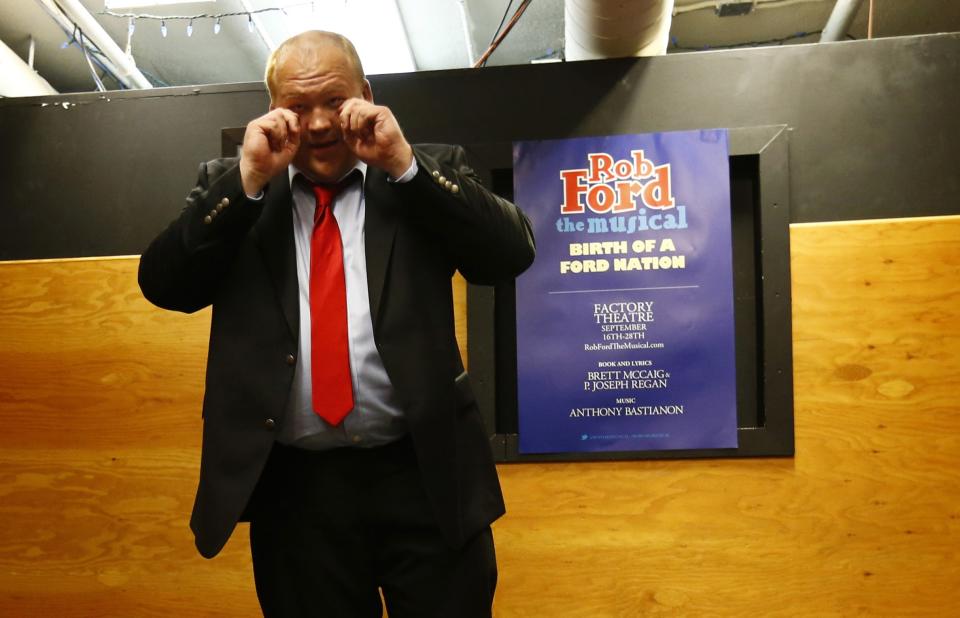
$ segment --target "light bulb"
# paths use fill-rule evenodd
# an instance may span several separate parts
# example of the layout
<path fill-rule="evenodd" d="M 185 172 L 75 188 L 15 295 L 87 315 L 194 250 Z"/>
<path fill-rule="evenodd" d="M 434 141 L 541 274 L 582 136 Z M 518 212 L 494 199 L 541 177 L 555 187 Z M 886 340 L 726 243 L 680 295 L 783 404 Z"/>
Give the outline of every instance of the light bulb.
<path fill-rule="evenodd" d="M 188 37 L 191 37 L 193 32 L 193 20 L 190 20 L 187 26 L 186 32 Z"/>
<path fill-rule="evenodd" d="M 131 17 L 129 20 L 128 29 L 128 36 L 132 36 L 134 34 L 135 28 L 135 23 L 134 18 Z"/>
<path fill-rule="evenodd" d="M 219 33 L 221 29 L 221 19 L 222 18 L 218 17 L 214 25 L 214 34 L 219 34 Z"/>
<path fill-rule="evenodd" d="M 165 38 L 167 35 L 167 28 L 164 20 L 161 20 L 161 28 L 160 26 L 162 36 Z"/>
<path fill-rule="evenodd" d="M 252 18 L 252 14 L 248 14 L 248 31 L 252 33 L 254 30 L 254 24 Z"/>

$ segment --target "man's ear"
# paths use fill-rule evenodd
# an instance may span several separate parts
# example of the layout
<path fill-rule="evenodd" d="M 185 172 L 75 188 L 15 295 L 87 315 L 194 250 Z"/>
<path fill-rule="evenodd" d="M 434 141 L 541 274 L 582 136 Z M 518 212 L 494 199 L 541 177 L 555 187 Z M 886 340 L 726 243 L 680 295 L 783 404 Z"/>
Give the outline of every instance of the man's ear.
<path fill-rule="evenodd" d="M 362 95 L 364 100 L 373 103 L 374 101 L 371 85 L 367 79 L 364 79 L 363 82 Z"/>

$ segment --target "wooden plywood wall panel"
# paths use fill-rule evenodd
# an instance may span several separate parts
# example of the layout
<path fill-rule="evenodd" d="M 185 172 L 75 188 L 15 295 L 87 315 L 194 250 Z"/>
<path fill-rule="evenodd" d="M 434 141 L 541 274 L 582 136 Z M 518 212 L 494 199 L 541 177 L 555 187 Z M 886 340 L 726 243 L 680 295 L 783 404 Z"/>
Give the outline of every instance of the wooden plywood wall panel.
<path fill-rule="evenodd" d="M 794 226 L 791 231 L 792 252 L 796 457 L 792 459 L 509 465 L 500 467 L 510 514 L 495 527 L 502 574 L 498 595 L 498 616 L 622 617 L 652 615 L 687 616 L 945 616 L 960 608 L 960 346 L 960 217 Z"/>
<path fill-rule="evenodd" d="M 498 617 L 741 616 L 945 615 L 960 604 L 960 575 L 956 566 L 960 535 L 960 217 L 793 227 L 792 248 L 797 456 L 792 459 L 501 465 L 509 513 L 495 527 L 501 575 L 496 607 Z M 231 616 L 257 614 L 244 525 L 215 561 L 197 556 L 187 526 L 199 461 L 200 405 L 209 314 L 186 316 L 156 310 L 140 297 L 135 280 L 136 258 L 0 264 L 0 578 L 0 615 Z M 463 282 L 457 284 L 458 338 L 464 343 Z"/>
<path fill-rule="evenodd" d="M 209 313 L 180 316 L 156 310 L 141 297 L 136 281 L 137 258 L 119 259 L 0 263 L 0 362 L 5 370 L 0 387 L 0 422 L 17 430 L 0 432 L 0 448 L 116 447 L 120 445 L 175 446 L 198 443 L 196 431 L 199 426 L 198 392 L 202 388 L 206 349 L 204 343 L 209 324 Z"/>
<path fill-rule="evenodd" d="M 258 613 L 250 566 L 246 524 L 240 526 L 223 552 L 212 562 L 198 556 L 188 526 L 199 466 L 202 399 L 209 309 L 190 316 L 158 310 L 143 299 L 136 284 L 137 257 L 0 263 L 0 450 L 0 616 L 250 616 Z M 465 354 L 465 283 L 459 276 L 453 281 L 458 333 Z"/>
<path fill-rule="evenodd" d="M 198 475 L 201 424 L 200 413 L 209 311 L 189 316 L 159 311 L 143 299 L 135 282 L 138 258 L 8 263 L 0 264 L 0 422 L 0 558 L 0 616 L 88 616 L 253 615 L 257 607 L 242 529 L 215 563 L 198 557 L 187 525 Z"/>

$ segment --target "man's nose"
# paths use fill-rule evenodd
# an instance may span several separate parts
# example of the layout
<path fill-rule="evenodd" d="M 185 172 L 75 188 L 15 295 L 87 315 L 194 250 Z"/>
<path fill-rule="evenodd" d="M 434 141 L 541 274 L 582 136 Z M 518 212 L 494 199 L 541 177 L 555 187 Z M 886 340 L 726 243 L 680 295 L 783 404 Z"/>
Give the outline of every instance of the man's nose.
<path fill-rule="evenodd" d="M 334 125 L 336 114 L 329 110 L 317 107 L 311 110 L 308 114 L 305 120 L 305 127 L 308 131 L 317 132 L 329 131 Z"/>

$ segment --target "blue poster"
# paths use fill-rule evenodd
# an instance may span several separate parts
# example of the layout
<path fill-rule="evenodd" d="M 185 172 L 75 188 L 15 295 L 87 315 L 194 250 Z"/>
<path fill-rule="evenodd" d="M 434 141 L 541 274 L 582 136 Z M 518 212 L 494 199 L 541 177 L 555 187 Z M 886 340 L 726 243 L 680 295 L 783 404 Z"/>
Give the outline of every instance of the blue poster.
<path fill-rule="evenodd" d="M 520 453 L 542 453 L 727 448 L 737 447 L 734 332 L 728 144 L 726 129 L 662 133 L 518 142 L 514 144 L 514 198 L 533 223 L 537 247 L 537 261 L 516 282 L 519 428 Z"/>

